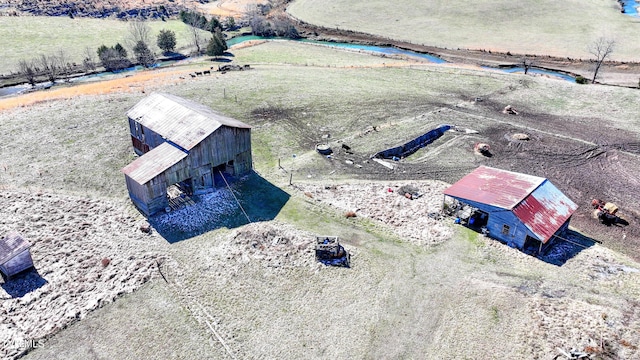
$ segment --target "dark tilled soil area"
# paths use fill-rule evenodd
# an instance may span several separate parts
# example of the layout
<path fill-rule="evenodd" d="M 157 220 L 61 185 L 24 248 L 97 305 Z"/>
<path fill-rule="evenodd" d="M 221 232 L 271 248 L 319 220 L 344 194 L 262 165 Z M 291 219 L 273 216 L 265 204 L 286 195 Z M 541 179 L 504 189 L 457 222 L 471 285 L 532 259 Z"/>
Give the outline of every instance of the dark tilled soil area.
<path fill-rule="evenodd" d="M 326 176 L 339 176 L 344 175 L 361 179 L 384 180 L 434 179 L 453 183 L 480 165 L 490 166 L 547 178 L 572 199 L 579 207 L 571 222 L 573 227 L 609 247 L 640 260 L 640 207 L 637 202 L 640 192 L 640 140 L 632 134 L 612 127 L 596 119 L 566 119 L 546 114 L 524 113 L 517 115 L 502 114 L 502 107 L 488 101 L 474 105 L 473 109 L 456 108 L 444 110 L 437 119 L 455 118 L 458 126 L 477 130 L 479 133 L 449 132 L 441 138 L 407 158 L 396 162 L 389 160 L 396 168 L 391 170 L 370 160 L 371 151 L 361 149 L 368 143 L 375 142 L 376 137 L 389 137 L 384 131 L 394 131 L 394 126 L 365 133 L 360 137 L 349 141 L 349 153 L 337 142 L 331 145 L 335 152 L 327 161 Z M 590 202 L 595 198 L 613 202 L 621 208 L 618 213 L 629 225 L 604 226 L 593 217 Z M 473 151 L 474 144 L 479 142 L 491 144 L 491 157 L 479 155 Z M 531 139 L 523 141 L 516 140 L 511 136 L 516 133 L 526 133 Z M 410 140 L 414 134 L 407 134 L 407 140 L 397 135 L 398 143 Z M 417 120 L 409 120 L 416 122 L 416 127 L 425 127 Z"/>

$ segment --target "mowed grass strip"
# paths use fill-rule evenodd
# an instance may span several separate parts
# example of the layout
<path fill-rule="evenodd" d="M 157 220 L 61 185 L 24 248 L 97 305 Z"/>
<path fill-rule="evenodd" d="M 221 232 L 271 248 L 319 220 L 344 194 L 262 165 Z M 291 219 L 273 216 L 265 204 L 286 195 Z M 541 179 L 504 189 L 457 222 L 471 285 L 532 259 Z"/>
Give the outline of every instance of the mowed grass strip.
<path fill-rule="evenodd" d="M 81 63 L 85 56 L 85 48 L 89 48 L 97 61 L 97 48 L 102 45 L 113 46 L 118 42 L 126 47 L 129 36 L 129 22 L 125 21 L 106 19 L 91 19 L 81 18 L 71 19 L 67 17 L 44 17 L 36 16 L 12 17 L 2 16 L 0 20 L 0 46 L 3 50 L 0 65 L 0 74 L 6 74 L 17 71 L 17 65 L 20 60 L 29 60 L 42 54 L 49 55 L 56 55 L 61 50 L 67 54 L 71 62 Z M 178 20 L 146 22 L 151 30 L 150 48 L 158 54 L 161 53 L 156 44 L 157 36 L 162 29 L 175 31 L 178 50 L 191 46 L 191 35 L 187 26 Z M 133 56 L 132 49 L 127 48 L 129 54 Z"/>
<path fill-rule="evenodd" d="M 288 6 L 287 11 L 294 16 L 309 23 L 328 27 L 359 31 L 420 44 L 452 48 L 482 49 L 523 54 L 550 55 L 577 58 L 588 58 L 587 46 L 600 36 L 608 36 L 619 42 L 612 59 L 627 61 L 637 60 L 640 51 L 638 19 L 622 14 L 616 1 L 584 0 L 557 1 L 549 0 L 530 2 L 503 0 L 458 1 L 454 2 L 441 0 L 392 2 L 387 0 L 358 1 L 344 0 L 297 0 Z"/>

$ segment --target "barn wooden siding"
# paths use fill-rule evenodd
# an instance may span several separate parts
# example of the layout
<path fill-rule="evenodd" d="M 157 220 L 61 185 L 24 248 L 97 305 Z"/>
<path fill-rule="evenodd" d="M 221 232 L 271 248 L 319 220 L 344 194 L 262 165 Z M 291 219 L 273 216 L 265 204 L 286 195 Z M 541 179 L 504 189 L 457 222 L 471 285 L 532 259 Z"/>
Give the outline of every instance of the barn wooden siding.
<path fill-rule="evenodd" d="M 142 156 L 123 169 L 131 199 L 140 210 L 148 216 L 163 210 L 169 205 L 166 195 L 166 188 L 177 183 L 188 183 L 195 194 L 205 193 L 213 190 L 214 186 L 221 186 L 225 183 L 214 183 L 219 172 L 234 176 L 248 173 L 252 168 L 251 139 L 250 127 L 237 120 L 223 116 L 204 106 L 172 95 L 162 94 L 153 94 L 135 106 L 127 113 L 134 151 Z"/>
<path fill-rule="evenodd" d="M 208 167 L 213 168 L 233 161 L 234 172 L 241 174 L 248 172 L 251 168 L 251 143 L 250 130 L 241 128 L 232 128 L 225 126 L 221 127 L 195 147 L 189 151 L 189 160 L 192 168 Z M 230 173 L 232 176 L 237 174 Z"/>

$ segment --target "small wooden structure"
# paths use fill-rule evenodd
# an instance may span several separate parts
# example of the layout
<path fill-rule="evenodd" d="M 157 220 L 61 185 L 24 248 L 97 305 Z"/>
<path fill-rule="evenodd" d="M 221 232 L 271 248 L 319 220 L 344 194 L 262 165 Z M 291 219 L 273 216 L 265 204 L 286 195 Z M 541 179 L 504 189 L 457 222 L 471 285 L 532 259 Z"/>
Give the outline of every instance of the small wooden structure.
<path fill-rule="evenodd" d="M 211 191 L 217 186 L 225 186 L 224 176 L 238 176 L 248 173 L 252 168 L 250 126 L 239 121 L 220 114 L 205 106 L 174 95 L 155 93 L 142 100 L 127 112 L 134 151 L 141 156 L 123 169 L 130 197 L 135 204 L 147 217 L 168 208 L 167 188 L 175 184 L 187 194 L 203 194 Z"/>
<path fill-rule="evenodd" d="M 26 270 L 34 266 L 29 249 L 32 245 L 27 241 L 17 232 L 10 232 L 4 236 L 0 241 L 0 272 L 7 278 Z"/>

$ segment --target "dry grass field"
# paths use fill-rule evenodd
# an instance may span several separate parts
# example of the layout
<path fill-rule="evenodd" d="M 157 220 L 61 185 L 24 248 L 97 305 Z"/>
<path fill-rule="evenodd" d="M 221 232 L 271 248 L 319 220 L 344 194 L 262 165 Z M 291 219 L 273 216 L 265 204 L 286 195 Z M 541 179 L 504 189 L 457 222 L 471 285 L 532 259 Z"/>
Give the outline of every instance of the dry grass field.
<path fill-rule="evenodd" d="M 640 165 L 635 144 L 640 142 L 637 105 L 640 93 L 631 89 L 582 85 L 541 77 L 513 75 L 379 57 L 298 43 L 271 42 L 232 51 L 235 64 L 251 64 L 251 70 L 191 78 L 186 73 L 213 65 L 206 59 L 101 84 L 103 91 L 94 90 L 32 100 L 32 94 L 0 101 L 0 185 L 3 189 L 0 234 L 14 229 L 28 234 L 42 283 L 20 298 L 0 289 L 2 325 L 0 336 L 8 359 L 24 353 L 12 340 L 39 340 L 25 359 L 308 358 L 548 359 L 572 348 L 590 353 L 593 359 L 632 359 L 640 356 L 640 267 L 637 256 L 640 245 L 640 210 L 636 201 L 640 186 L 634 174 Z M 224 201 L 199 235 L 173 242 L 156 229 L 148 236 L 137 229 L 145 219 L 131 206 L 120 169 L 133 159 L 125 111 L 154 90 L 186 97 L 252 125 L 252 143 L 256 174 L 235 183 L 234 190 L 254 222 L 248 225 L 224 189 L 212 201 Z M 441 189 L 481 163 L 548 177 L 580 205 L 572 224 L 603 242 L 582 251 L 559 267 L 452 224 L 452 219 L 424 219 L 439 205 Z M 370 154 L 409 139 L 441 123 L 453 123 L 479 131 L 476 135 L 451 133 L 398 164 L 394 172 L 368 160 Z M 311 242 L 316 234 L 340 236 L 352 255 L 352 268 L 329 268 L 314 262 Z M 596 195 L 615 201 L 631 224 L 625 228 L 606 228 L 589 217 L 587 200 Z M 316 153 L 314 147 L 327 133 L 334 149 L 348 143 L 354 154 L 337 151 L 331 160 Z M 422 188 L 427 195 L 412 202 L 387 191 L 407 183 Z M 491 142 L 493 158 L 475 156 L 471 147 L 478 140 Z M 529 132 L 535 140 L 522 146 L 504 137 L 515 130 Z M 16 316 L 25 313 L 35 324 L 45 323 L 51 330 L 36 333 Z M 116 273 L 93 281 L 97 285 L 80 291 L 83 275 Z M 53 301 L 66 304 L 70 315 L 40 310 Z M 507 103 L 521 111 L 517 117 L 500 113 Z M 111 257 L 114 264 L 103 267 L 99 259 Z M 344 218 L 347 209 L 357 212 L 355 218 Z M 588 157 L 585 148 L 602 155 Z M 74 262 L 75 253 L 87 258 Z M 104 299 L 92 307 L 96 295 Z"/>
<path fill-rule="evenodd" d="M 638 19 L 622 14 L 616 0 L 585 0 L 518 2 L 505 0 L 459 1 L 406 1 L 401 3 L 385 0 L 363 1 L 337 0 L 297 0 L 287 6 L 287 12 L 299 19 L 312 24 L 333 28 L 348 29 L 415 43 L 448 48 L 483 49 L 506 53 L 547 55 L 588 59 L 587 46 L 602 35 L 616 40 L 618 45 L 612 58 L 622 61 L 637 61 L 640 46 L 636 40 L 640 34 Z"/>

